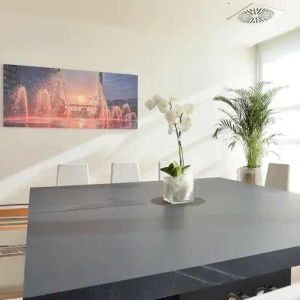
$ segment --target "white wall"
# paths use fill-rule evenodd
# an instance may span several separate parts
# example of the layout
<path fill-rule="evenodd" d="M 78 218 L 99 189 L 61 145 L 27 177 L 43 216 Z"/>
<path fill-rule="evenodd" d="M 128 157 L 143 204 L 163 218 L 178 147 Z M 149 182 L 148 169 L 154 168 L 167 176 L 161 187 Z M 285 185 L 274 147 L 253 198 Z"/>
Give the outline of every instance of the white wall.
<path fill-rule="evenodd" d="M 56 165 L 62 162 L 89 162 L 92 182 L 99 183 L 109 182 L 110 176 L 110 161 L 139 161 L 142 180 L 155 180 L 157 176 L 157 161 L 173 160 L 177 154 L 174 136 L 168 136 L 166 125 L 158 113 L 149 112 L 144 109 L 144 101 L 154 94 L 171 95 L 191 101 L 196 105 L 193 129 L 183 138 L 187 158 L 192 164 L 196 177 L 219 176 L 235 178 L 237 168 L 243 163 L 239 152 L 229 153 L 224 143 L 212 140 L 211 135 L 217 119 L 216 105 L 210 100 L 217 94 L 222 93 L 224 87 L 234 87 L 247 86 L 254 81 L 254 49 L 241 47 L 228 43 L 226 35 L 207 31 L 205 35 L 198 35 L 195 27 L 195 34 L 188 38 L 182 34 L 175 34 L 170 31 L 170 35 L 155 33 L 150 30 L 144 33 L 123 28 L 116 28 L 81 22 L 17 14 L 0 14 L 0 63 L 18 64 L 67 68 L 85 70 L 139 74 L 139 130 L 97 130 L 21 128 L 0 128 L 0 203 L 27 202 L 29 186 L 55 185 Z"/>

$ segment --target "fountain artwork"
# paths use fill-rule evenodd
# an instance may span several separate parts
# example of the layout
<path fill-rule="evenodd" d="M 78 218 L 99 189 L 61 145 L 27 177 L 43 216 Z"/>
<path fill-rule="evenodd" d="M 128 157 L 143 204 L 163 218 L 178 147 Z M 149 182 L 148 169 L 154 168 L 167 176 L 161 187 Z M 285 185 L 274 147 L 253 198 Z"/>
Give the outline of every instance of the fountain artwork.
<path fill-rule="evenodd" d="M 19 127 L 38 127 L 61 128 L 88 128 L 107 129 L 122 128 L 133 129 L 137 128 L 137 104 L 138 100 L 137 91 L 137 76 L 133 75 L 111 73 L 80 71 L 61 69 L 8 65 L 4 65 L 4 126 Z"/>

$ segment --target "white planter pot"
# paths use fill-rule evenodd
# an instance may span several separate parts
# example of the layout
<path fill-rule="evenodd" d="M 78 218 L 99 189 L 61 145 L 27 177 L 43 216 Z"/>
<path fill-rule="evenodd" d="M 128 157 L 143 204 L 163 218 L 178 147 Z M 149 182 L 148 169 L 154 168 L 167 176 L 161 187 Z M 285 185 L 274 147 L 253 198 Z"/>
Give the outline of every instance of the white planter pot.
<path fill-rule="evenodd" d="M 163 178 L 163 199 L 168 202 L 172 204 L 182 204 L 186 203 L 193 202 L 194 198 L 194 178 L 192 173 L 190 172 L 186 172 L 186 173 L 177 177 L 175 177 L 167 176 Z"/>
<path fill-rule="evenodd" d="M 261 168 L 252 168 L 242 167 L 238 169 L 238 180 L 245 183 L 258 185 L 262 185 L 262 175 Z"/>

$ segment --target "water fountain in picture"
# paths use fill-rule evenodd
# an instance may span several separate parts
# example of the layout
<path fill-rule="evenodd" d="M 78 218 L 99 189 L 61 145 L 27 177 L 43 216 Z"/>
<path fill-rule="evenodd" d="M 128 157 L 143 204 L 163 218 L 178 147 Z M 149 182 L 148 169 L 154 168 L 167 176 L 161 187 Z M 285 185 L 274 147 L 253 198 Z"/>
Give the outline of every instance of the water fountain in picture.
<path fill-rule="evenodd" d="M 69 91 L 67 84 L 64 77 L 64 72 L 59 69 L 51 70 L 46 69 L 44 73 L 40 73 L 43 79 L 38 79 L 36 84 L 32 84 L 33 80 L 31 81 L 27 80 L 28 86 L 22 85 L 15 87 L 10 96 L 9 104 L 4 121 L 9 126 L 43 127 L 64 128 L 98 128 L 102 129 L 117 128 L 132 128 L 136 127 L 137 117 L 136 113 L 132 111 L 130 106 L 125 99 L 107 101 L 102 84 L 102 74 L 98 73 L 98 78 L 96 81 L 97 87 L 96 91 L 89 94 L 89 91 L 82 95 L 73 91 Z"/>
<path fill-rule="evenodd" d="M 123 122 L 122 126 L 124 127 L 128 127 L 131 123 L 136 121 L 137 117 L 135 112 L 131 112 L 131 109 L 128 103 L 125 103 L 122 107 L 122 122 Z"/>
<path fill-rule="evenodd" d="M 99 116 L 98 115 L 99 121 L 99 127 L 102 128 L 110 128 L 111 116 L 111 112 L 109 108 L 108 107 L 106 98 L 103 91 L 101 82 L 100 81 L 100 74 L 99 76 L 98 90 L 98 94 L 97 96 L 98 100 Z"/>
<path fill-rule="evenodd" d="M 110 123 L 113 128 L 121 128 L 122 126 L 122 111 L 120 107 L 118 106 L 112 106 L 111 109 L 111 118 Z"/>
<path fill-rule="evenodd" d="M 29 114 L 28 109 L 28 100 L 26 88 L 23 86 L 18 86 L 12 96 L 12 112 L 16 120 L 19 120 L 19 122 L 24 122 L 24 125 L 28 123 Z"/>
<path fill-rule="evenodd" d="M 39 90 L 38 91 L 36 98 L 35 114 L 37 117 L 44 118 L 50 118 L 51 114 L 51 106 L 50 95 L 47 89 L 43 88 Z"/>
<path fill-rule="evenodd" d="M 67 108 L 72 117 L 72 113 L 75 109 L 85 112 L 80 114 L 80 123 L 82 127 L 97 128 L 107 129 L 110 128 L 130 128 L 131 125 L 135 123 L 137 118 L 136 113 L 132 112 L 130 107 L 128 103 L 121 105 L 115 105 L 109 106 L 107 100 L 103 91 L 101 80 L 99 75 L 97 90 L 97 95 L 89 97 L 90 101 L 85 103 L 77 104 L 67 102 Z M 75 115 L 73 112 L 73 119 L 76 119 Z"/>

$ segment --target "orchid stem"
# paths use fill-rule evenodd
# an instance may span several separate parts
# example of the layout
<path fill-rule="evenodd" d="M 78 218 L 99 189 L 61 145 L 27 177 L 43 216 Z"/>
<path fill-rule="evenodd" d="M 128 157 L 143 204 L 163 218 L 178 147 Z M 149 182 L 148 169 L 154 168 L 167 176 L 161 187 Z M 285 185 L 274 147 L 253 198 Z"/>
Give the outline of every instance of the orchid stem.
<path fill-rule="evenodd" d="M 180 139 L 181 135 L 181 133 L 178 128 L 176 123 L 174 123 L 174 125 L 176 133 L 178 145 L 178 151 L 179 155 L 180 167 L 184 167 L 184 160 L 183 149 L 182 144 Z"/>

